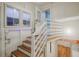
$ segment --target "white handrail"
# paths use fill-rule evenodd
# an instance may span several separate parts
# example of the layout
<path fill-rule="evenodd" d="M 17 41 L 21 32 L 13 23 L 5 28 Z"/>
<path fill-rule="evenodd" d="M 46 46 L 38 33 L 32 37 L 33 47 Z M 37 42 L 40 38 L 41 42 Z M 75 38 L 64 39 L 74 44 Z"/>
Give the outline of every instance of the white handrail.
<path fill-rule="evenodd" d="M 43 32 L 44 34 L 45 29 L 43 29 L 40 33 L 38 37 L 37 37 L 35 41 L 36 43 L 41 36 Z"/>
<path fill-rule="evenodd" d="M 41 29 L 47 24 L 45 23 L 41 25 L 43 26 L 40 27 L 40 31 L 41 33 Z M 37 31 L 36 33 L 35 31 L 33 35 L 36 35 Z"/>
<path fill-rule="evenodd" d="M 37 37 L 36 38 L 37 33 L 36 32 L 33 34 L 32 45 L 33 43 L 32 48 L 32 56 L 37 56 L 37 53 L 40 54 L 43 50 L 47 40 L 46 36 L 47 38 L 47 30 L 46 23 L 43 23 L 41 27 L 40 26 L 40 30 Z M 38 53 L 38 52 L 39 52 L 40 53 Z"/>

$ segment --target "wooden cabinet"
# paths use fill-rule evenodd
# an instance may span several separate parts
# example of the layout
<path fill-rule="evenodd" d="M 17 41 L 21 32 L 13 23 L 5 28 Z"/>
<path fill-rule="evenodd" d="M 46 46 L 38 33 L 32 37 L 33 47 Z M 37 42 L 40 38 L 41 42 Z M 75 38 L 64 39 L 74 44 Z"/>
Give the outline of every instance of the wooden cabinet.
<path fill-rule="evenodd" d="M 71 55 L 71 49 L 68 47 L 63 46 L 65 45 L 58 45 L 58 56 L 61 57 L 70 57 Z"/>

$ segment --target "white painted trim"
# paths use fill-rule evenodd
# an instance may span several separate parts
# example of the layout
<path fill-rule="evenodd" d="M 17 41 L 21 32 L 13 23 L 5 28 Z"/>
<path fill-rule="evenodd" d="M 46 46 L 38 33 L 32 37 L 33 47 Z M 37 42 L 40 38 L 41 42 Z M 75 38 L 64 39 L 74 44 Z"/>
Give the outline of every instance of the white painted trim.
<path fill-rule="evenodd" d="M 70 17 L 59 19 L 55 19 L 56 21 L 63 22 L 75 20 L 79 20 L 79 16 L 72 16 L 74 17 Z"/>

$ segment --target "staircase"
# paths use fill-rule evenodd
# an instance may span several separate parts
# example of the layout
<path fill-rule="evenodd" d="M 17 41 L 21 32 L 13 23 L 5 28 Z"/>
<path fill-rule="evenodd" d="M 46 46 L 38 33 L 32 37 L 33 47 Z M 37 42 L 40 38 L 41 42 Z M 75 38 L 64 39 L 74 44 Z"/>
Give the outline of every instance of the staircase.
<path fill-rule="evenodd" d="M 32 36 L 27 37 L 25 41 L 22 42 L 22 45 L 18 46 L 17 48 L 18 49 L 12 52 L 11 53 L 11 57 L 41 57 L 45 56 L 45 48 L 47 40 L 47 32 L 46 23 L 45 23 L 43 24 L 42 24 L 41 28 L 39 32 L 40 33 L 34 32 L 32 35 Z"/>
<path fill-rule="evenodd" d="M 11 54 L 12 57 L 30 57 L 31 55 L 31 37 L 27 37 L 25 41 L 22 42 L 22 45 L 18 46 L 17 49 L 18 50 L 13 51 Z"/>

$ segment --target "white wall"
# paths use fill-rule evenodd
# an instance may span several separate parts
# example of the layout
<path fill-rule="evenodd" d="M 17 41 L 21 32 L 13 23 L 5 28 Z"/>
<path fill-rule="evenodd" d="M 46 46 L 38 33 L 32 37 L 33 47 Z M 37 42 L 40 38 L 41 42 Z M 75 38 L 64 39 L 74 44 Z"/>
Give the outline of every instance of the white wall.
<path fill-rule="evenodd" d="M 67 39 L 75 40 L 79 40 L 79 26 L 78 28 L 79 22 L 79 18 L 78 20 L 74 19 L 76 20 L 72 20 L 63 22 L 64 34 L 65 37 L 66 35 Z M 67 33 L 69 29 L 69 31 L 71 32 Z"/>
<path fill-rule="evenodd" d="M 65 20 L 65 22 L 62 23 L 64 36 L 65 39 L 75 40 L 79 40 L 79 26 L 78 28 L 79 23 L 79 19 L 76 19 L 76 15 L 77 16 L 79 16 L 79 10 L 78 12 L 79 8 L 79 3 L 54 3 L 53 6 L 54 10 L 53 8 L 54 14 L 54 19 L 55 19 L 63 21 Z M 78 45 L 72 44 L 71 51 L 72 49 L 72 56 L 74 57 L 79 56 L 79 55 L 78 52 L 79 54 L 78 48 L 79 50 Z M 70 21 L 66 21 L 68 18 Z M 75 19 L 76 20 L 70 20 L 71 19 Z M 68 32 L 68 33 L 67 34 L 67 32 Z"/>
<path fill-rule="evenodd" d="M 6 38 L 8 39 L 9 37 L 11 40 L 10 44 L 6 44 L 7 46 L 6 50 L 7 49 L 6 51 L 8 55 L 6 56 L 9 56 L 9 52 L 14 50 L 18 48 L 16 47 L 21 44 L 23 40 L 26 40 L 26 37 L 29 35 L 31 35 L 31 30 L 28 31 L 27 29 L 29 29 L 27 27 L 22 25 L 22 20 L 20 17 L 20 25 L 19 26 L 7 27 L 6 26 L 5 31 L 7 32 L 6 36 L 7 34 Z M 7 5 L 11 6 L 20 10 L 20 14 L 21 13 L 24 11 L 28 12 L 29 14 L 30 12 L 31 17 L 31 21 L 33 21 L 34 15 L 34 5 L 31 3 L 21 3 L 16 2 L 12 3 L 4 3 Z M 2 41 L 2 47 L 1 45 L 2 49 L 3 50 L 0 50 L 1 51 L 1 55 L 0 56 L 5 56 L 5 35 L 3 34 L 2 38 L 3 38 L 0 42 Z M 2 27 L 3 29 L 4 27 L 3 28 L 4 20 L 4 14 L 3 16 L 2 14 L 2 18 L 0 19 L 3 19 L 3 20 L 1 20 L 1 21 L 2 24 L 3 22 Z M 20 31 L 17 31 L 18 28 Z M 3 30 L 2 34 L 4 32 Z M 12 30 L 14 31 L 9 31 Z M 2 7 L 3 7 L 3 6 L 2 5 Z"/>
<path fill-rule="evenodd" d="M 63 29 L 64 29 L 64 38 L 69 40 L 79 40 L 79 26 L 78 25 L 79 25 L 79 19 L 76 19 L 76 17 L 74 18 L 74 20 L 68 20 L 68 21 L 63 22 Z M 73 49 L 71 50 L 72 51 L 72 57 L 79 57 L 79 45 L 78 44 L 73 44 L 71 45 L 71 49 Z M 68 31 L 68 30 L 70 30 Z M 68 33 L 67 32 L 68 32 Z"/>
<path fill-rule="evenodd" d="M 58 3 L 53 3 L 53 5 L 52 9 L 53 7 L 54 19 L 60 19 L 70 17 L 74 16 L 78 16 L 79 15 L 78 11 L 79 13 L 78 9 L 79 11 L 79 3 L 75 2 L 71 3 L 73 2 L 62 2 Z"/>
<path fill-rule="evenodd" d="M 58 22 L 58 21 L 63 21 L 65 18 L 69 18 L 69 17 L 75 17 L 75 16 L 79 16 L 79 3 L 78 2 L 77 3 L 76 2 L 75 3 L 72 3 L 72 2 L 53 2 L 53 3 L 49 3 L 41 6 L 41 10 L 44 10 L 50 8 L 52 13 L 52 23 L 53 25 L 52 26 L 57 26 L 57 28 L 54 29 L 58 31 L 61 31 L 62 34 L 63 34 L 63 27 L 65 29 L 64 26 L 66 27 L 67 26 L 71 27 L 72 28 L 76 29 L 75 31 L 76 31 L 76 34 L 77 36 L 76 37 L 72 37 L 72 38 L 70 37 L 70 39 L 74 39 L 75 38 L 75 39 L 78 39 L 79 37 L 78 37 L 78 30 L 79 28 L 78 28 L 78 22 L 77 21 L 74 22 L 74 21 L 68 23 L 66 22 L 66 25 L 64 24 L 64 26 L 64 27 L 62 22 Z M 57 29 L 58 27 L 61 27 L 61 29 Z M 58 22 L 58 24 L 55 24 L 56 21 Z M 53 33 L 57 33 L 54 30 Z M 54 55 L 54 53 L 52 53 L 52 56 Z M 48 50 L 48 53 L 51 56 L 49 53 L 49 50 Z M 58 26 L 58 25 L 61 25 L 61 26 Z M 49 47 L 46 47 L 49 48 Z M 55 49 L 52 49 L 55 50 Z M 75 27 L 77 27 L 75 28 Z M 55 21 L 55 22 L 54 22 Z M 77 22 L 77 23 L 76 22 Z M 76 24 L 75 23 L 76 23 Z M 53 28 L 53 27 L 52 28 Z M 52 29 L 53 30 L 53 29 Z M 76 30 L 77 30 L 77 31 Z M 60 34 L 59 34 L 60 35 Z M 48 45 L 49 45 L 49 44 Z"/>

